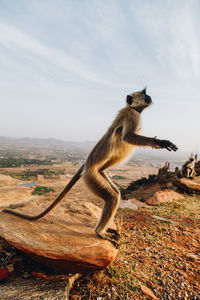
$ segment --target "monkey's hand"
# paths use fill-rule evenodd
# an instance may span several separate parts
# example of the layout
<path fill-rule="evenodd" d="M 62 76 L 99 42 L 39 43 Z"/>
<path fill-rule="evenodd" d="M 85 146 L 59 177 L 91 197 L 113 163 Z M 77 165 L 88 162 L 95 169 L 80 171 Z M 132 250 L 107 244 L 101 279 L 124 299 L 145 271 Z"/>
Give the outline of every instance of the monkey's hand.
<path fill-rule="evenodd" d="M 164 148 L 168 150 L 169 151 L 177 151 L 178 149 L 178 147 L 174 144 L 171 142 L 167 140 L 163 140 L 155 139 L 156 146 L 158 146 L 155 148 Z"/>

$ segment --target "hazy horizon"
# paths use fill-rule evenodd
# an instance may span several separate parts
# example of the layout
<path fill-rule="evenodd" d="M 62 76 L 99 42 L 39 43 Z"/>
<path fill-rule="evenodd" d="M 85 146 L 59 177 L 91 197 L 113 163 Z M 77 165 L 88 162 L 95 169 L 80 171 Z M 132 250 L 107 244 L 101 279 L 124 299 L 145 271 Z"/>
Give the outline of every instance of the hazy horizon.
<path fill-rule="evenodd" d="M 69 1 L 59 0 L 55 2 L 50 0 L 10 1 L 0 0 L 0 78 L 1 100 L 0 136 L 17 137 L 48 138 L 55 138 L 67 141 L 96 141 L 102 136 L 113 120 L 119 110 L 124 107 L 127 94 L 141 89 L 147 86 L 147 91 L 152 97 L 154 104 L 147 110 L 142 113 L 143 135 L 150 136 L 156 136 L 162 139 L 168 139 L 177 144 L 180 150 L 187 153 L 200 151 L 199 130 L 199 122 L 200 103 L 198 89 L 200 74 L 200 22 L 199 18 L 200 2 L 196 0 L 158 1 L 137 0 L 99 1 Z"/>
<path fill-rule="evenodd" d="M 66 140 L 51 138 L 52 137 L 44 138 L 40 138 L 34 137 L 36 138 L 28 137 L 14 137 L 0 136 L 0 145 L 2 145 L 5 143 L 1 140 L 7 139 L 11 139 L 13 146 L 14 146 L 16 142 L 18 146 L 22 141 L 24 143 L 26 139 L 26 141 L 29 145 L 33 143 L 33 147 L 35 142 L 37 146 L 42 148 L 43 144 L 45 143 L 49 145 L 53 145 L 57 147 L 59 146 L 64 147 L 66 151 L 72 148 L 69 147 L 72 147 L 77 150 L 81 150 L 85 152 L 85 153 L 89 153 L 98 141 L 85 140 L 79 141 L 81 140 L 74 141 Z M 149 159 L 152 157 L 152 159 L 159 159 L 167 161 L 174 161 L 187 160 L 190 156 L 191 155 L 198 154 L 198 159 L 199 161 L 200 157 L 199 153 L 193 152 L 184 151 L 180 150 L 176 152 L 172 152 L 168 151 L 165 149 L 153 149 L 150 147 L 136 147 L 133 152 L 128 161 L 133 160 L 134 162 L 134 157 L 140 155 L 145 157 Z"/>

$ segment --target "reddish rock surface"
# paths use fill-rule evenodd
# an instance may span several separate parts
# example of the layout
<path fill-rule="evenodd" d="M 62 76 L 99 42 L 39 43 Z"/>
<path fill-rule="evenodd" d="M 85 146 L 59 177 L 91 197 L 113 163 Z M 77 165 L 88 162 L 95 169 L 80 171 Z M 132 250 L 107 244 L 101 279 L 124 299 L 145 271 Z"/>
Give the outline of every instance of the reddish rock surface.
<path fill-rule="evenodd" d="M 98 238 L 95 232 L 94 228 L 101 214 L 101 209 L 89 202 L 77 201 L 70 201 L 70 203 L 59 205 L 44 217 L 38 220 L 32 221 L 25 220 L 2 212 L 0 214 L 0 236 L 7 240 L 10 244 L 32 257 L 34 259 L 56 270 L 67 272 L 86 272 L 101 269 L 107 267 L 115 258 L 118 250 L 108 241 Z M 43 204 L 39 203 L 30 203 L 24 207 L 16 210 L 22 212 L 26 212 L 27 214 L 34 215 L 40 212 L 45 208 L 47 204 Z M 114 223 L 111 228 L 115 228 Z"/>
<path fill-rule="evenodd" d="M 138 210 L 140 208 L 147 207 L 147 205 L 140 201 L 133 198 L 134 199 L 125 200 L 121 200 L 120 203 L 119 208 L 128 208 L 134 210 Z"/>
<path fill-rule="evenodd" d="M 176 192 L 172 190 L 168 189 L 167 190 L 159 191 L 154 194 L 153 197 L 150 198 L 144 203 L 150 205 L 154 205 L 159 204 L 165 202 L 172 202 L 176 200 L 184 200 L 184 196 L 183 195 Z"/>

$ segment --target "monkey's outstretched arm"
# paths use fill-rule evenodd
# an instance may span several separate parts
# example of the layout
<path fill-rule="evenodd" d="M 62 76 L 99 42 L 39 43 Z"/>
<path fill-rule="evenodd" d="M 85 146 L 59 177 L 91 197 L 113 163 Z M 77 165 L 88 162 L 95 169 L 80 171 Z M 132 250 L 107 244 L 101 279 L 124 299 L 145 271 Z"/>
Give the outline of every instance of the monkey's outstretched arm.
<path fill-rule="evenodd" d="M 7 209 L 6 209 L 2 211 L 13 215 L 18 216 L 25 219 L 31 220 L 35 220 L 40 218 L 47 214 L 50 211 L 62 200 L 67 193 L 79 179 L 81 176 L 82 172 L 84 168 L 84 164 L 83 164 L 70 181 L 66 186 L 64 189 L 54 201 L 48 208 L 41 213 L 35 216 L 31 216 L 20 213 Z"/>
<path fill-rule="evenodd" d="M 167 140 L 160 140 L 156 138 L 152 138 L 139 135 L 136 134 L 130 131 L 126 132 L 123 138 L 124 140 L 125 141 L 131 144 L 141 146 L 150 146 L 153 148 L 158 148 L 156 149 L 165 148 L 169 151 L 174 150 L 172 151 L 177 151 L 178 149 L 176 145 L 175 145 L 171 142 Z"/>

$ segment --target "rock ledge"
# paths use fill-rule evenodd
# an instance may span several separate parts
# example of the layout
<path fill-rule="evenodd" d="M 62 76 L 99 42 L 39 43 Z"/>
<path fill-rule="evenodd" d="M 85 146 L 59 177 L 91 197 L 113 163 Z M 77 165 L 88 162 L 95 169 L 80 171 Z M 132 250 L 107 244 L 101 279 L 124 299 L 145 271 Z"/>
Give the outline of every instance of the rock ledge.
<path fill-rule="evenodd" d="M 95 232 L 94 228 L 101 214 L 101 209 L 89 202 L 77 201 L 71 201 L 66 204 L 59 205 L 43 218 L 33 221 L 26 220 L 1 212 L 0 215 L 0 235 L 12 245 L 37 261 L 53 269 L 64 272 L 88 272 L 100 269 L 105 268 L 114 260 L 117 254 L 117 249 L 108 241 L 98 238 Z M 22 208 L 17 210 L 28 214 L 34 215 L 46 208 L 47 204 L 43 204 L 39 203 L 30 203 Z M 115 228 L 114 223 L 111 228 Z"/>

